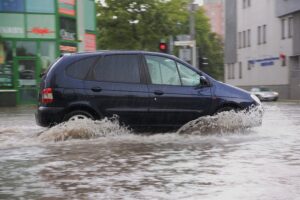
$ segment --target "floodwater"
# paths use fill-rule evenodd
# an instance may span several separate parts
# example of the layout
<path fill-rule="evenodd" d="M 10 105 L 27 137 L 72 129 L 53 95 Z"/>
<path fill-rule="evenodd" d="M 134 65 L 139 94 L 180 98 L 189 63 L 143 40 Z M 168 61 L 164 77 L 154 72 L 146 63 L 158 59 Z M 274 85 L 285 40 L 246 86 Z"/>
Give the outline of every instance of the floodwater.
<path fill-rule="evenodd" d="M 29 107 L 13 108 L 0 108 L 0 199 L 161 199 L 250 200 L 295 200 L 300 199 L 300 104 L 292 103 L 268 103 L 264 105 L 265 109 L 262 126 L 244 129 L 256 119 L 254 115 L 238 115 L 234 117 L 231 113 L 213 118 L 205 118 L 192 123 L 182 128 L 177 132 L 160 134 L 135 134 L 124 127 L 119 126 L 116 121 L 105 120 L 96 122 L 88 121 L 72 122 L 49 129 L 42 128 L 35 125 L 33 108 Z"/>

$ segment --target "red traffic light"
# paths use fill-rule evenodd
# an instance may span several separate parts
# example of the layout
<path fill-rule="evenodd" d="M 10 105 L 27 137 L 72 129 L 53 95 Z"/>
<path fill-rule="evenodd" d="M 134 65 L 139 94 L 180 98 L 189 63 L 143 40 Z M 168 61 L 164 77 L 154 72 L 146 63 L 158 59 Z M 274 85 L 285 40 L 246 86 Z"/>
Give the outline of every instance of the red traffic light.
<path fill-rule="evenodd" d="M 282 53 L 280 55 L 280 59 L 282 59 L 282 60 L 286 58 L 286 55 Z"/>
<path fill-rule="evenodd" d="M 166 43 L 161 42 L 159 45 L 159 50 L 162 52 L 166 53 L 168 48 L 168 47 Z"/>

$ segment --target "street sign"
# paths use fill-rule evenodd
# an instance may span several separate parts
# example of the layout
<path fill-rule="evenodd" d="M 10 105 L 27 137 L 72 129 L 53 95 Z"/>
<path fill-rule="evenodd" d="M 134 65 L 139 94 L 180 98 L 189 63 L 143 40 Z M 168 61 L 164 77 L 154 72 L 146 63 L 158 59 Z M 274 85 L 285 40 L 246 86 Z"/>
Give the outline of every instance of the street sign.
<path fill-rule="evenodd" d="M 180 49 L 179 52 L 179 58 L 185 61 L 190 62 L 191 60 L 191 56 L 192 58 L 191 53 L 191 49 L 189 48 L 185 49 Z"/>
<path fill-rule="evenodd" d="M 193 40 L 189 40 L 191 41 L 175 41 L 174 44 L 176 46 L 187 46 L 194 47 L 195 45 L 195 41 Z"/>
<path fill-rule="evenodd" d="M 176 37 L 177 41 L 187 41 L 191 40 L 191 39 L 190 35 L 184 34 L 186 35 L 183 34 L 181 35 L 177 35 Z"/>

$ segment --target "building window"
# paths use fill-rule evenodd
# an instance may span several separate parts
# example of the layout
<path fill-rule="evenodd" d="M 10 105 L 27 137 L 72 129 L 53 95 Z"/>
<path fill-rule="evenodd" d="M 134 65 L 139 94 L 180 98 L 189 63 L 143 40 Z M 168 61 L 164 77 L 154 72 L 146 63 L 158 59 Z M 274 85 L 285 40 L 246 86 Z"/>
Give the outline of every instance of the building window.
<path fill-rule="evenodd" d="M 243 9 L 245 9 L 247 5 L 247 0 L 243 0 Z"/>
<path fill-rule="evenodd" d="M 291 38 L 293 37 L 293 19 L 294 18 L 290 17 L 288 19 L 288 37 Z"/>
<path fill-rule="evenodd" d="M 251 45 L 251 31 L 252 30 L 248 29 L 248 47 L 252 46 Z"/>
<path fill-rule="evenodd" d="M 235 67 L 234 63 L 230 63 L 232 64 L 228 64 L 227 67 L 228 71 L 227 72 L 227 78 L 230 79 L 234 79 L 235 77 Z"/>
<path fill-rule="evenodd" d="M 235 64 L 233 62 L 232 67 L 232 79 L 236 78 L 235 77 Z"/>
<path fill-rule="evenodd" d="M 42 67 L 42 71 L 46 71 L 44 70 L 48 69 L 49 65 L 55 61 L 56 55 L 56 44 L 55 42 L 47 41 L 42 41 L 44 42 L 40 42 L 40 56 Z"/>
<path fill-rule="evenodd" d="M 242 48 L 242 34 L 240 31 L 238 34 L 239 39 L 238 37 L 238 41 L 239 45 L 238 43 L 238 48 Z"/>
<path fill-rule="evenodd" d="M 242 79 L 242 62 L 239 62 L 239 79 Z"/>
<path fill-rule="evenodd" d="M 5 42 L 0 42 L 0 88 L 12 88 L 13 86 L 13 43 L 10 41 L 3 41 Z"/>
<path fill-rule="evenodd" d="M 285 19 L 281 19 L 281 38 L 284 39 L 285 39 Z"/>
<path fill-rule="evenodd" d="M 230 66 L 231 68 L 230 64 L 227 64 L 227 79 L 231 79 L 231 75 L 230 77 L 231 74 L 231 71 Z"/>
<path fill-rule="evenodd" d="M 0 11 L 3 12 L 21 12 L 21 13 L 25 11 L 25 5 L 24 0 L 1 0 L 0 3 Z"/>
<path fill-rule="evenodd" d="M 243 48 L 247 47 L 246 46 L 246 31 L 243 31 Z"/>
<path fill-rule="evenodd" d="M 261 26 L 258 26 L 257 31 L 258 36 L 257 34 L 258 37 L 257 42 L 258 40 L 258 45 L 262 44 L 261 43 Z"/>
<path fill-rule="evenodd" d="M 267 42 L 267 37 L 266 39 L 267 35 L 267 29 L 266 31 L 267 27 L 266 25 L 263 25 L 263 43 L 266 44 Z"/>
<path fill-rule="evenodd" d="M 247 66 L 248 64 L 248 70 L 251 70 L 252 65 L 251 67 L 251 61 L 248 61 Z"/>
<path fill-rule="evenodd" d="M 17 52 L 17 56 L 36 56 L 37 52 L 37 44 L 36 42 L 26 41 L 18 41 L 17 43 L 16 41 Z"/>
<path fill-rule="evenodd" d="M 243 4 L 242 7 L 243 9 L 247 8 L 251 6 L 251 0 L 243 0 Z"/>

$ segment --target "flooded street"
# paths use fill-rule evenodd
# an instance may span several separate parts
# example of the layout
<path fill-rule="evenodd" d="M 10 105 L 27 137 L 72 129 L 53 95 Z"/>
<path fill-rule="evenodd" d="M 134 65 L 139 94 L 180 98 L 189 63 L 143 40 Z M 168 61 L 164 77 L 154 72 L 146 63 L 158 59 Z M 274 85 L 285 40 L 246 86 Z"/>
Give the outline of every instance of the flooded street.
<path fill-rule="evenodd" d="M 113 122 L 107 121 L 70 124 L 66 126 L 55 127 L 49 130 L 36 126 L 34 121 L 33 108 L 25 107 L 9 109 L 0 107 L 0 199 L 180 199 L 233 200 L 237 199 L 250 200 L 295 200 L 300 199 L 300 104 L 292 103 L 266 103 L 262 126 L 249 129 L 234 130 L 229 132 L 215 131 L 208 134 L 170 133 L 149 135 L 145 134 L 135 134 Z M 70 139 L 68 134 L 74 131 L 74 126 L 81 131 L 90 134 L 90 139 Z"/>

